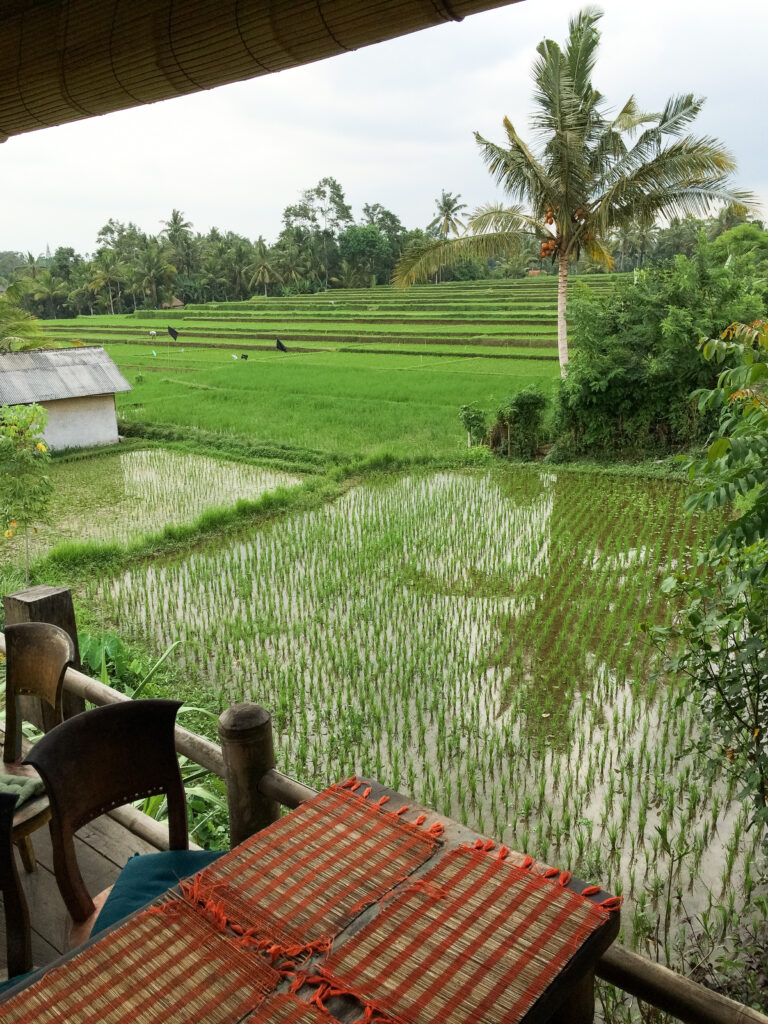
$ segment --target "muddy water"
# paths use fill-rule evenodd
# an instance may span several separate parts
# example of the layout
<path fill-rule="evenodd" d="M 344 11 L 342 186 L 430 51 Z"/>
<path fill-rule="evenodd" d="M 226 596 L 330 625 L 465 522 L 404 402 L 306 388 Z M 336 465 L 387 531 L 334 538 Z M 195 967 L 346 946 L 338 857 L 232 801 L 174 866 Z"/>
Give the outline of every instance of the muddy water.
<path fill-rule="evenodd" d="M 234 504 L 239 498 L 253 499 L 277 487 L 297 485 L 301 478 L 287 474 L 200 456 L 176 454 L 160 448 L 101 456 L 77 461 L 54 462 L 52 467 L 53 495 L 50 524 L 40 524 L 38 532 L 30 537 L 32 558 L 39 556 L 61 541 L 86 540 L 125 542 L 160 530 L 168 523 L 181 524 L 192 521 L 206 509 Z M 23 559 L 23 538 L 18 535 L 13 540 L 0 542 L 0 561 Z"/>

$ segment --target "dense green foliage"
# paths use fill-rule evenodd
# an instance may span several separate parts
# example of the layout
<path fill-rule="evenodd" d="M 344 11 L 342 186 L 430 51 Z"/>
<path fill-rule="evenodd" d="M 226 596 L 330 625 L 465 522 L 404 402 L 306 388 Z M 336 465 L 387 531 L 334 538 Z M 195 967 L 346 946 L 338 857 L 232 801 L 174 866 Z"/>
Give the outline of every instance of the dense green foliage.
<path fill-rule="evenodd" d="M 742 795 L 752 804 L 751 820 L 768 849 L 768 399 L 765 394 L 768 377 L 768 321 L 751 325 L 733 324 L 718 338 L 702 340 L 703 353 L 709 360 L 737 362 L 722 372 L 715 388 L 699 393 L 700 406 L 719 409 L 719 427 L 704 459 L 690 460 L 690 473 L 698 489 L 687 502 L 690 510 L 735 504 L 738 515 L 716 539 L 711 550 L 701 556 L 697 573 L 681 571 L 666 580 L 663 588 L 684 606 L 671 627 L 652 631 L 661 646 L 673 640 L 681 647 L 667 667 L 690 678 L 709 718 L 712 736 L 720 743 L 719 756 L 738 777 Z M 707 731 L 700 742 L 705 746 L 711 737 Z"/>
<path fill-rule="evenodd" d="M 42 435 L 48 418 L 45 409 L 35 404 L 25 406 L 0 406 L 0 530 L 9 541 L 19 529 L 24 537 L 26 558 L 26 581 L 28 586 L 30 577 L 29 534 L 47 515 L 52 489 L 49 472 L 50 454 Z"/>
<path fill-rule="evenodd" d="M 526 387 L 506 399 L 499 408 L 497 414 L 497 423 L 491 433 L 491 446 L 505 452 L 508 458 L 532 459 L 536 457 L 543 438 L 544 414 L 547 404 L 547 398 L 537 387 Z"/>
<path fill-rule="evenodd" d="M 567 377 L 561 383 L 558 398 L 558 428 L 560 452 L 635 452 L 670 449 L 704 440 L 714 421 L 688 397 L 693 389 L 714 386 L 717 370 L 701 356 L 696 339 L 717 333 L 734 320 L 752 321 L 765 311 L 764 284 L 754 274 L 751 256 L 723 258 L 716 246 L 701 238 L 692 258 L 678 257 L 669 265 L 640 272 L 635 285 L 626 279 L 607 296 L 597 296 L 584 289 L 572 302 L 571 310 L 575 348 Z"/>

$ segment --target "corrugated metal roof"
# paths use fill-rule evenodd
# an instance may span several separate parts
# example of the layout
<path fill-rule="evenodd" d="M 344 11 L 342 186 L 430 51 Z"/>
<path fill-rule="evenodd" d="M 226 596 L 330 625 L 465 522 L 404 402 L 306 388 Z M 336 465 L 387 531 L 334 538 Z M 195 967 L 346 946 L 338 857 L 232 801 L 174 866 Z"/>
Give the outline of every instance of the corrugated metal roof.
<path fill-rule="evenodd" d="M 132 390 L 131 386 L 102 347 L 90 346 L 70 349 L 38 350 L 0 354 L 0 405 L 24 404 L 114 393 Z"/>

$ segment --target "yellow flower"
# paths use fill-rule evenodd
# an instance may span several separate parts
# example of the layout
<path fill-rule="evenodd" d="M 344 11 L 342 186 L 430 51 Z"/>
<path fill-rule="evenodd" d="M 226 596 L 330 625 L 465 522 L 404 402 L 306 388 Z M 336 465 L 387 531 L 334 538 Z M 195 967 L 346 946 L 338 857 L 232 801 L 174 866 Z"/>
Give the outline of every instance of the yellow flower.
<path fill-rule="evenodd" d="M 37 450 L 42 452 L 46 452 L 48 450 L 47 449 L 44 443 L 40 442 L 38 442 L 36 446 Z"/>
<path fill-rule="evenodd" d="M 14 531 L 11 529 L 7 529 L 3 535 L 7 538 L 12 538 L 14 535 Z"/>
<path fill-rule="evenodd" d="M 11 521 L 11 524 L 10 524 L 13 529 L 16 529 L 18 524 L 16 520 L 15 519 Z"/>

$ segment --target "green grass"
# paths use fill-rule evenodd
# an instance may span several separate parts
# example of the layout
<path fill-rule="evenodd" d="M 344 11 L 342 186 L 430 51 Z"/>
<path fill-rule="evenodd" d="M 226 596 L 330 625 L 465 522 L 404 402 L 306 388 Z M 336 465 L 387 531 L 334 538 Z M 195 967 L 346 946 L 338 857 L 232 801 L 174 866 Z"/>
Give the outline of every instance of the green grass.
<path fill-rule="evenodd" d="M 73 321 L 46 322 L 46 330 L 51 338 L 78 338 L 84 341 L 147 341 L 150 331 L 158 331 L 157 345 L 167 339 L 164 328 L 171 322 L 180 333 L 182 343 L 245 344 L 271 343 L 277 334 L 288 344 L 306 346 L 317 342 L 328 345 L 373 343 L 382 352 L 392 343 L 414 346 L 469 346 L 481 351 L 488 347 L 549 349 L 554 359 L 556 344 L 556 279 L 508 281 L 456 282 L 442 285 L 417 286 L 405 291 L 382 286 L 372 289 L 335 289 L 322 293 L 274 298 L 257 296 L 246 302 L 214 302 L 191 304 L 179 311 L 142 310 L 130 315 L 81 317 Z M 601 291 L 611 288 L 616 277 L 605 275 L 586 278 L 592 288 Z"/>
<path fill-rule="evenodd" d="M 492 412 L 506 396 L 531 383 L 551 392 L 559 376 L 556 362 L 535 360 L 498 360 L 333 352 L 292 353 L 252 353 L 248 361 L 233 360 L 230 352 L 212 349 L 158 349 L 157 358 L 147 346 L 106 345 L 109 352 L 134 386 L 134 392 L 118 395 L 118 413 L 124 420 L 196 428 L 348 456 L 390 453 L 400 458 L 453 455 L 466 443 L 458 416 L 460 405 L 473 402 Z"/>

